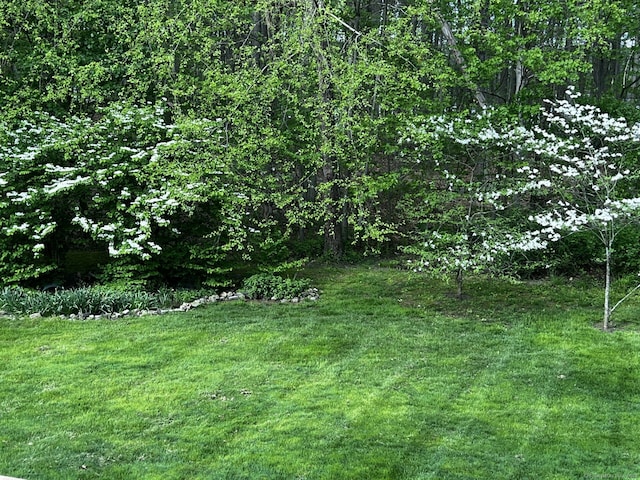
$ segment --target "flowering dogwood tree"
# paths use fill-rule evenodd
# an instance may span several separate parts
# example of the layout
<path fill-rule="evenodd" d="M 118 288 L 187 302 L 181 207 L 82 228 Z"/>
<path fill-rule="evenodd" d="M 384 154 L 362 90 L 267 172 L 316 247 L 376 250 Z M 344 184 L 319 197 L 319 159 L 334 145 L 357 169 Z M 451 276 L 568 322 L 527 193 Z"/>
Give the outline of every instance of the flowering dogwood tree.
<path fill-rule="evenodd" d="M 567 92 L 567 99 L 547 102 L 549 108 L 542 112 L 547 124 L 533 128 L 529 139 L 522 143 L 522 152 L 536 156 L 534 161 L 539 167 L 534 171 L 532 167 L 523 167 L 522 171 L 528 173 L 537 180 L 547 179 L 549 183 L 547 207 L 543 212 L 534 214 L 529 218 L 543 228 L 537 233 L 541 236 L 552 236 L 581 231 L 592 231 L 602 243 L 605 253 L 605 279 L 603 328 L 607 329 L 613 312 L 635 289 L 612 306 L 611 301 L 612 262 L 615 251 L 614 247 L 617 236 L 629 224 L 637 221 L 640 208 L 640 197 L 634 195 L 634 182 L 638 175 L 632 171 L 632 157 L 640 145 L 640 125 L 631 125 L 623 118 L 615 118 L 593 106 L 578 103 L 580 94 L 571 87 Z"/>
<path fill-rule="evenodd" d="M 523 164 L 514 158 L 513 150 L 527 134 L 525 129 L 503 129 L 511 134 L 505 135 L 499 125 L 500 121 L 498 112 L 487 111 L 469 118 L 464 116 L 431 118 L 418 127 L 411 128 L 408 135 L 402 139 L 402 144 L 415 146 L 415 159 L 418 164 L 427 164 L 428 186 L 421 190 L 420 202 L 414 209 L 418 218 L 415 222 L 417 229 L 415 243 L 405 248 L 405 252 L 415 255 L 418 260 L 410 262 L 415 270 L 437 273 L 445 278 L 454 275 L 458 298 L 462 296 L 463 277 L 469 273 L 503 273 L 506 262 L 513 253 L 544 249 L 549 241 L 528 229 L 535 224 L 514 212 L 523 208 L 515 193 L 541 187 L 540 182 L 532 179 L 523 185 L 520 180 L 518 170 Z"/>
<path fill-rule="evenodd" d="M 293 186 L 274 172 L 287 172 L 270 156 L 277 148 L 246 141 L 244 134 L 230 133 L 230 122 L 222 118 L 181 117 L 171 124 L 161 104 L 137 106 L 116 102 L 88 117 L 57 118 L 47 113 L 33 113 L 29 119 L 0 122 L 0 280 L 7 283 L 36 282 L 48 273 L 58 279 L 68 249 L 103 250 L 110 257 L 100 269 L 104 279 L 150 284 L 166 281 L 179 284 L 218 286 L 229 281 L 228 274 L 235 266 L 243 267 L 247 260 L 262 261 L 267 268 L 287 261 L 286 234 L 277 221 L 301 196 L 297 181 Z"/>
<path fill-rule="evenodd" d="M 453 174 L 435 164 L 442 180 L 449 183 L 449 192 L 458 192 L 458 205 L 463 205 L 467 212 L 456 224 L 455 234 L 445 237 L 435 230 L 427 233 L 440 242 L 428 241 L 413 251 L 421 254 L 422 259 L 433 258 L 441 268 L 453 265 L 458 271 L 485 269 L 496 259 L 494 252 L 540 249 L 568 234 L 581 231 L 592 231 L 602 243 L 605 253 L 605 278 L 603 328 L 608 329 L 612 312 L 640 285 L 612 306 L 611 301 L 612 264 L 615 240 L 620 232 L 631 223 L 637 221 L 640 208 L 640 198 L 634 195 L 634 182 L 638 177 L 632 170 L 633 156 L 640 145 L 640 125 L 631 125 L 623 118 L 614 118 L 592 105 L 583 105 L 578 102 L 580 95 L 572 87 L 566 91 L 566 99 L 549 101 L 542 113 L 543 124 L 530 128 L 514 125 L 496 126 L 494 111 L 485 111 L 473 120 L 453 120 L 437 119 L 413 131 L 414 135 L 430 135 L 440 141 L 444 139 L 464 147 L 463 152 L 475 160 L 462 176 Z M 512 211 L 515 207 L 520 212 L 528 209 L 527 221 L 516 224 L 515 234 L 507 230 L 497 220 L 511 217 L 498 213 Z M 473 181 L 480 171 L 491 181 Z M 496 152 L 502 152 L 508 160 L 502 162 Z M 479 230 L 479 217 L 486 223 Z"/>

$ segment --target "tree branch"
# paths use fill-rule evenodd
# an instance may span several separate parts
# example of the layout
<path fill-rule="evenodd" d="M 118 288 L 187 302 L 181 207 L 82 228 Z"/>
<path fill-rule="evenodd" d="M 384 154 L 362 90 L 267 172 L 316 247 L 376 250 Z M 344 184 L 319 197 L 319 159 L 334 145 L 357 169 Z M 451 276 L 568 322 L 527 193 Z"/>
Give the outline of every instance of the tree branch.
<path fill-rule="evenodd" d="M 639 284 L 635 287 L 629 292 L 611 308 L 610 313 L 613 313 L 614 310 L 627 299 L 637 290 L 640 289 L 640 284 Z"/>

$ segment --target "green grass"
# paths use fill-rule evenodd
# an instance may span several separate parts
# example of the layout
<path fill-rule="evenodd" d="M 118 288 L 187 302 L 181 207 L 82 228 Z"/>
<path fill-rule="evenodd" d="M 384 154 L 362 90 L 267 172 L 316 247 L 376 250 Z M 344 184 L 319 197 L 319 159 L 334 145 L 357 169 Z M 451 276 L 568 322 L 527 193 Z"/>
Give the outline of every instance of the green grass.
<path fill-rule="evenodd" d="M 640 303 L 632 302 L 619 312 L 620 329 L 608 334 L 593 327 L 600 319 L 600 292 L 597 288 L 550 282 L 535 284 L 474 280 L 467 284 L 467 300 L 451 299 L 450 287 L 397 269 L 355 268 L 318 268 L 304 273 L 319 283 L 324 293 L 319 303 L 290 304 L 224 303 L 178 315 L 94 321 L 51 319 L 0 319 L 0 473 L 30 479 L 509 479 L 640 479 Z"/>

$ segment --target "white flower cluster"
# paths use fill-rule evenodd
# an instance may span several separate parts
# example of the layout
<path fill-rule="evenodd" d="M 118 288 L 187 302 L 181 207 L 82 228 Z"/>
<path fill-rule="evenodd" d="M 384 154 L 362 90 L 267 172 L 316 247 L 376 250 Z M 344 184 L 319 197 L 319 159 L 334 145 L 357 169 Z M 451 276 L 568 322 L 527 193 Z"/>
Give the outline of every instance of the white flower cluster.
<path fill-rule="evenodd" d="M 6 236 L 21 235 L 37 257 L 45 250 L 45 239 L 57 229 L 51 203 L 62 197 L 76 212 L 72 222 L 95 239 L 106 242 L 111 256 L 136 255 L 146 260 L 162 250 L 153 240 L 158 227 L 167 227 L 173 214 L 205 199 L 203 183 L 191 180 L 191 173 L 172 160 L 175 154 L 189 145 L 188 141 L 174 136 L 175 126 L 165 124 L 158 109 L 114 105 L 97 124 L 88 119 L 72 118 L 65 122 L 38 111 L 33 122 L 24 121 L 16 130 L 0 124 L 0 130 L 11 140 L 0 146 L 0 164 L 12 169 L 0 173 L 0 233 Z M 61 162 L 51 160 L 50 151 L 58 152 L 52 158 L 62 158 Z M 169 161 L 171 168 L 156 164 Z"/>
<path fill-rule="evenodd" d="M 624 167 L 625 151 L 640 143 L 640 126 L 634 125 L 630 126 L 625 118 L 613 118 L 592 105 L 581 105 L 569 100 L 548 101 L 550 108 L 543 113 L 547 121 L 559 131 L 557 135 L 548 131 L 538 137 L 538 151 L 545 156 L 548 169 L 552 174 L 553 186 L 557 193 L 558 199 L 552 202 L 553 210 L 536 215 L 532 219 L 542 226 L 559 231 L 577 231 L 587 229 L 598 231 L 614 228 L 616 224 L 624 225 L 636 212 L 640 203 L 640 198 L 619 198 L 618 183 L 629 177 L 631 171 Z M 581 96 L 571 87 L 567 92 L 567 97 L 574 101 Z M 539 133 L 544 130 L 538 127 L 535 132 Z M 573 202 L 565 201 L 569 196 Z"/>
<path fill-rule="evenodd" d="M 471 157 L 489 152 L 508 152 L 514 160 L 508 174 L 495 174 L 493 181 L 477 180 L 478 164 L 470 166 L 466 176 L 455 175 L 445 169 L 440 170 L 443 185 L 449 184 L 449 192 L 463 194 L 458 201 L 466 205 L 469 212 L 463 220 L 459 220 L 458 231 L 478 231 L 476 235 L 431 235 L 422 245 L 423 266 L 452 266 L 473 269 L 493 261 L 499 256 L 509 252 L 544 249 L 552 242 L 558 241 L 564 232 L 595 231 L 601 239 L 613 240 L 616 232 L 634 218 L 640 217 L 640 197 L 627 196 L 634 189 L 622 188 L 626 180 L 631 178 L 631 170 L 625 165 L 627 152 L 640 144 L 640 125 L 631 125 L 623 118 L 614 118 L 594 106 L 575 103 L 581 96 L 573 87 L 566 92 L 567 100 L 547 101 L 548 108 L 542 112 L 545 124 L 528 129 L 521 126 L 501 129 L 496 127 L 490 109 L 474 119 L 436 117 L 417 128 L 410 128 L 405 138 L 416 144 L 422 141 L 429 145 L 452 141 L 457 145 L 478 147 L 465 153 Z M 537 195 L 545 200 L 539 210 L 528 217 L 529 225 L 537 223 L 537 230 L 521 222 L 520 230 L 514 232 L 477 230 L 476 220 L 487 221 L 486 211 L 494 215 L 514 204 L 519 197 L 524 202 Z"/>

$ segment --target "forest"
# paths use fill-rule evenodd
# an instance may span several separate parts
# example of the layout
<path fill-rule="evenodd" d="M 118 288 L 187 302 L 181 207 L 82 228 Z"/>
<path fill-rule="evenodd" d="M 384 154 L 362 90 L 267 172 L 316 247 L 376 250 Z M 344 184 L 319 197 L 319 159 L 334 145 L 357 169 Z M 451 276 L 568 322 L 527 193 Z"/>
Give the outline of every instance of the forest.
<path fill-rule="evenodd" d="M 476 272 L 524 276 L 603 274 L 606 278 L 638 272 L 637 210 L 640 68 L 640 6 L 632 0 L 232 0 L 46 0 L 3 0 L 0 10 L 0 274 L 4 284 L 42 285 L 77 281 L 130 282 L 147 285 L 213 286 L 228 284 L 251 272 L 283 272 L 316 257 L 351 260 L 369 256 L 403 256 L 415 270 L 454 276 L 461 290 L 463 274 Z"/>

